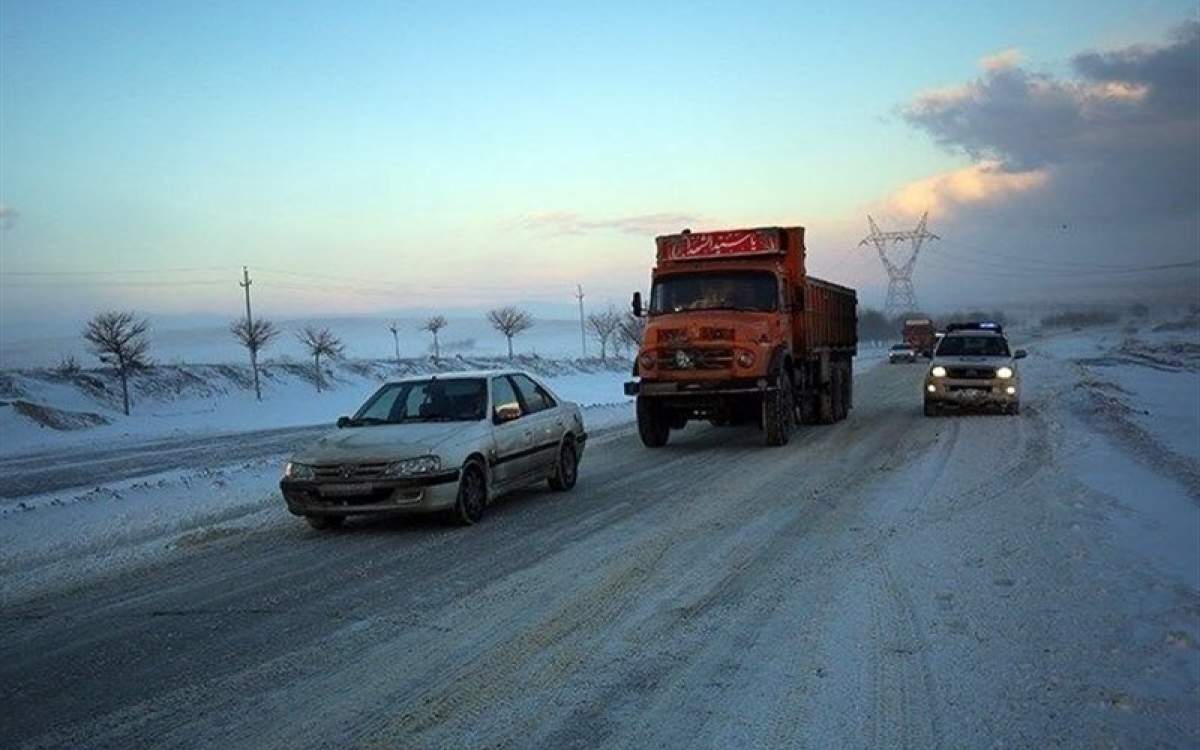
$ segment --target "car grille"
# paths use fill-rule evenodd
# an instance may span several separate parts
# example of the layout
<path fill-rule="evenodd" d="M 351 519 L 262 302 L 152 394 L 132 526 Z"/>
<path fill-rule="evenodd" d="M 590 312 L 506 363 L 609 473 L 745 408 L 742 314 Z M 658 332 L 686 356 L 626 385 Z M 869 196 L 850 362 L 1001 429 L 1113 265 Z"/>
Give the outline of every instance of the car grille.
<path fill-rule="evenodd" d="M 954 379 L 994 379 L 996 370 L 991 367 L 952 367 L 947 369 L 947 377 Z"/>
<path fill-rule="evenodd" d="M 315 467 L 315 476 L 318 481 L 330 481 L 343 482 L 366 481 L 381 478 L 388 463 L 381 462 L 356 464 L 351 463 L 331 465 L 319 465 Z"/>
<path fill-rule="evenodd" d="M 721 370 L 731 368 L 733 363 L 733 350 L 727 348 L 713 349 L 685 348 L 679 349 L 666 350 L 660 353 L 658 363 L 660 369 L 669 371 L 690 370 Z M 679 357 L 681 351 L 685 357 Z M 687 359 L 681 363 L 680 359 Z"/>

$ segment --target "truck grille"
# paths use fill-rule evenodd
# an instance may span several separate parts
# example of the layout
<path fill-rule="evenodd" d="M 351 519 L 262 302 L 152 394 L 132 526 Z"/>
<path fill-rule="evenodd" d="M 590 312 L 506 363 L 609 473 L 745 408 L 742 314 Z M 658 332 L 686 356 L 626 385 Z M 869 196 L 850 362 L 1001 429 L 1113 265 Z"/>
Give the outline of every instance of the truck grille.
<path fill-rule="evenodd" d="M 666 350 L 660 353 L 658 363 L 660 369 L 669 371 L 692 370 L 718 370 L 731 369 L 733 362 L 733 349 L 716 349 L 682 348 L 680 349 Z"/>
<path fill-rule="evenodd" d="M 320 465 L 315 467 L 315 476 L 318 481 L 331 481 L 340 482 L 373 480 L 381 477 L 387 465 L 386 463 L 368 463 L 358 464 L 348 463 L 337 465 Z"/>
<path fill-rule="evenodd" d="M 947 376 L 952 379 L 994 379 L 996 370 L 991 367 L 952 367 L 947 369 Z"/>

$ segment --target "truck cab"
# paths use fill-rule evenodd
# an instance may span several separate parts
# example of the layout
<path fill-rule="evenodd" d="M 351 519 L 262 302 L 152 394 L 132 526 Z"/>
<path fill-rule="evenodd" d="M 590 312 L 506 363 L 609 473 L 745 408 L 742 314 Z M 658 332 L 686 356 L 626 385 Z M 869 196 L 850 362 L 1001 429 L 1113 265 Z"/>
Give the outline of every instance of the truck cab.
<path fill-rule="evenodd" d="M 676 234 L 656 238 L 657 264 L 652 272 L 650 301 L 644 308 L 640 293 L 634 295 L 634 314 L 649 316 L 635 368 L 640 381 L 627 384 L 626 393 L 637 396 L 639 429 L 643 442 L 652 448 L 665 444 L 672 429 L 681 429 L 692 419 L 705 419 L 717 425 L 756 423 L 766 432 L 768 444 L 785 444 L 794 425 L 803 421 L 835 421 L 845 416 L 850 406 L 851 358 L 855 350 L 856 300 L 853 290 L 807 277 L 804 271 L 804 229 L 795 227 Z"/>

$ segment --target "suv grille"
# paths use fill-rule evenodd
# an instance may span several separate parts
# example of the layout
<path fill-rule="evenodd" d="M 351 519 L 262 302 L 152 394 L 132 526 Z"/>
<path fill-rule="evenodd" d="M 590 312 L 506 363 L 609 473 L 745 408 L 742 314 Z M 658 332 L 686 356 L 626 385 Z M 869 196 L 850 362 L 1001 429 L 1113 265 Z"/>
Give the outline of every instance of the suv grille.
<path fill-rule="evenodd" d="M 376 479 L 382 476 L 387 463 L 372 463 L 356 464 L 349 463 L 336 465 L 320 465 L 315 467 L 315 476 L 318 481 L 329 482 L 350 482 Z"/>
<path fill-rule="evenodd" d="M 995 379 L 996 368 L 991 367 L 952 367 L 947 369 L 947 377 L 953 379 Z"/>
<path fill-rule="evenodd" d="M 731 369 L 733 362 L 733 350 L 726 348 L 714 349 L 684 348 L 663 351 L 659 356 L 658 365 L 660 369 L 673 371 L 686 370 L 718 370 Z"/>

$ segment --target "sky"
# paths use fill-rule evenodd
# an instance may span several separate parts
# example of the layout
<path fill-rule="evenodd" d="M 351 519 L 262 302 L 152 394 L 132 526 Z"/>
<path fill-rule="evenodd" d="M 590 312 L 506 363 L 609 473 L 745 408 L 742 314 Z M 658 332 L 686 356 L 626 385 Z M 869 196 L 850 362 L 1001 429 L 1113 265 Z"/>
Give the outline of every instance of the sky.
<path fill-rule="evenodd" d="M 801 224 L 808 227 L 810 272 L 860 289 L 864 305 L 882 305 L 882 267 L 861 240 L 869 211 L 889 229 L 911 227 L 925 210 L 940 237 L 918 263 L 917 292 L 927 307 L 1045 298 L 1047 288 L 1069 297 L 1193 293 L 1196 269 L 1138 270 L 1196 259 L 1200 164 L 1196 5 L 1191 2 L 688 3 L 573 3 L 69 2 L 0 0 L 0 337 L 11 340 L 49 329 L 75 330 L 97 308 L 126 307 L 157 316 L 235 317 L 241 310 L 240 267 L 249 266 L 257 309 L 274 316 L 362 314 L 399 309 L 475 310 L 515 301 L 547 315 L 569 315 L 580 283 L 589 305 L 626 304 L 631 289 L 646 287 L 656 233 L 744 226 Z"/>

